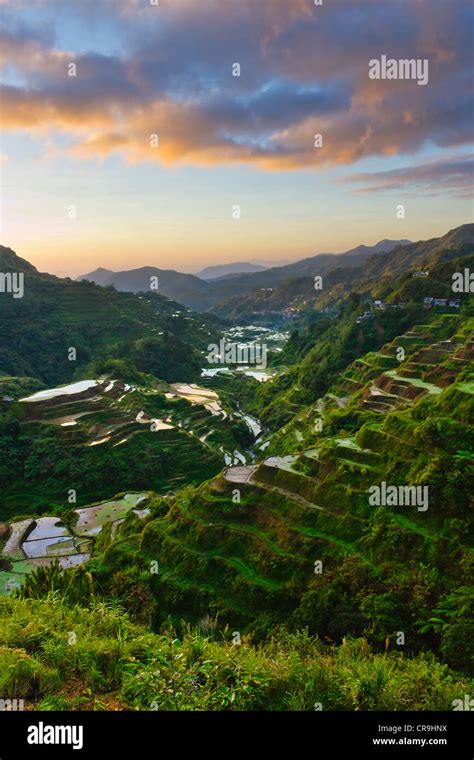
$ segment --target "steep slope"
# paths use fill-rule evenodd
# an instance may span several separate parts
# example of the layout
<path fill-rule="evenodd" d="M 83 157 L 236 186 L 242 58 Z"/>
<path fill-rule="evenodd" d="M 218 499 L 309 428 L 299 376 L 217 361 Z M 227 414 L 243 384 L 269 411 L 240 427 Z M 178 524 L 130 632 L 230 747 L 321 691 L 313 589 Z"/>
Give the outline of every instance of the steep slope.
<path fill-rule="evenodd" d="M 452 294 L 452 274 L 467 267 L 474 268 L 474 253 L 439 264 L 430 271 L 428 278 L 415 278 L 410 270 L 398 278 L 387 281 L 381 294 L 384 300 L 376 303 L 369 294 L 370 286 L 362 282 L 362 293 L 352 292 L 344 306 L 319 312 L 304 311 L 302 319 L 294 321 L 296 326 L 277 360 L 281 372 L 271 385 L 258 389 L 253 407 L 253 413 L 260 417 L 263 423 L 272 429 L 282 426 L 302 408 L 324 394 L 339 373 L 344 372 L 349 363 L 367 352 L 379 352 L 384 343 L 426 321 L 432 310 L 440 314 L 455 315 L 469 304 L 470 294 Z M 434 306 L 433 297 L 441 297 L 440 306 Z M 432 299 L 427 305 L 424 298 Z"/>
<path fill-rule="evenodd" d="M 2 272 L 19 272 L 32 274 L 37 273 L 37 269 L 29 262 L 27 260 L 20 257 L 10 248 L 0 245 L 0 264 Z"/>
<path fill-rule="evenodd" d="M 177 625 L 182 617 L 195 622 L 209 614 L 239 630 L 260 638 L 280 624 L 295 628 L 308 626 L 312 633 L 339 643 L 347 635 L 366 636 L 374 646 L 398 647 L 397 632 L 404 632 L 403 651 L 413 653 L 427 647 L 436 651 L 456 669 L 470 670 L 472 629 L 464 587 L 474 564 L 473 521 L 469 507 L 474 481 L 473 441 L 474 431 L 473 316 L 466 313 L 440 315 L 432 311 L 419 329 L 396 338 L 375 354 L 366 355 L 354 363 L 326 395 L 300 413 L 274 437 L 260 464 L 227 468 L 222 475 L 196 489 L 183 490 L 165 504 L 157 501 L 153 519 L 120 542 L 110 544 L 105 555 L 108 570 L 103 572 L 95 565 L 102 585 L 129 567 L 132 555 L 137 563 L 136 575 L 153 558 L 159 560 L 160 574 L 146 583 L 154 598 L 157 624 L 170 617 Z M 420 500 L 395 506 L 375 505 L 370 501 L 371 488 L 384 482 L 397 488 L 417 487 Z M 405 346 L 404 362 L 397 360 L 397 347 Z"/>

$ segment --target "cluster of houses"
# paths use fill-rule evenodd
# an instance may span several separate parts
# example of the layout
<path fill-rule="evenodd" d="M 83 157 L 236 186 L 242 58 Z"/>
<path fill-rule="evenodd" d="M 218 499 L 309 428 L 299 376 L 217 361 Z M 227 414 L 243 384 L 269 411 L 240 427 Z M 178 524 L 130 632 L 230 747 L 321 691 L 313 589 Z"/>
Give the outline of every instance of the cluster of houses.
<path fill-rule="evenodd" d="M 461 302 L 459 299 L 444 298 L 426 297 L 423 302 L 426 309 L 437 307 L 443 307 L 460 308 Z M 429 275 L 429 271 L 415 271 L 412 276 L 415 278 L 427 278 Z"/>
<path fill-rule="evenodd" d="M 423 304 L 425 309 L 429 309 L 434 307 L 453 308 L 459 309 L 461 304 L 460 299 L 427 297 L 423 299 Z M 406 308 L 406 304 L 402 302 L 389 304 L 379 300 L 375 300 L 367 299 L 365 303 L 378 310 L 397 309 L 402 309 Z M 368 309 L 356 318 L 357 325 L 364 321 L 372 319 L 375 317 L 373 310 Z M 418 276 L 425 276 L 425 273 L 422 273 Z"/>
<path fill-rule="evenodd" d="M 401 302 L 392 304 L 386 303 L 380 300 L 374 300 L 373 302 L 371 298 L 367 298 L 364 302 L 375 309 L 381 310 L 394 309 L 402 309 L 406 307 L 406 304 Z M 357 324 L 367 320 L 373 319 L 375 315 L 373 311 L 368 308 L 362 315 L 358 316 L 356 320 Z"/>
<path fill-rule="evenodd" d="M 388 304 L 380 300 L 376 300 L 373 302 L 374 308 L 382 310 L 391 309 L 402 309 L 406 307 L 406 304 L 401 302 L 399 303 Z"/>

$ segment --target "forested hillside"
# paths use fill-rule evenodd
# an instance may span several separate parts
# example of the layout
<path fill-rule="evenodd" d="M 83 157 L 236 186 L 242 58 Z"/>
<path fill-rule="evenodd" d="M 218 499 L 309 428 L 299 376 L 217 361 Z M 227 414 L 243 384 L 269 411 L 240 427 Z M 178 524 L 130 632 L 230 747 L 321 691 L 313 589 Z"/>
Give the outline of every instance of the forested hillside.
<path fill-rule="evenodd" d="M 400 294 L 393 287 L 394 279 L 402 278 L 400 285 L 406 284 L 408 294 L 420 285 L 435 296 L 446 296 L 452 294 L 451 280 L 443 279 L 440 284 L 433 275 L 434 271 L 440 272 L 442 265 L 472 253 L 474 242 L 474 224 L 467 224 L 450 231 L 440 238 L 412 243 L 405 241 L 399 245 L 382 247 L 375 253 L 369 250 L 326 257 L 322 256 L 309 259 L 292 266 L 280 268 L 284 276 L 243 293 L 236 288 L 231 297 L 221 302 L 211 310 L 214 314 L 243 321 L 267 320 L 276 316 L 303 315 L 310 311 L 336 308 L 346 302 L 352 292 L 375 298 L 396 299 Z M 428 276 L 426 280 L 413 276 L 415 272 L 427 272 Z M 321 287 L 315 288 L 315 276 L 322 276 Z"/>
<path fill-rule="evenodd" d="M 77 376 L 94 369 L 94 381 L 37 392 L 53 365 L 46 366 L 40 355 L 32 361 L 21 340 L 10 343 L 31 375 L 5 377 L 0 422 L 2 492 L 0 534 L 0 655 L 6 695 L 26 694 L 43 709 L 95 708 L 194 709 L 198 702 L 206 709 L 332 709 L 446 709 L 470 690 L 474 666 L 473 590 L 474 544 L 472 513 L 474 485 L 474 313 L 469 292 L 447 297 L 453 273 L 473 265 L 470 245 L 450 253 L 434 251 L 429 277 L 415 278 L 411 269 L 387 280 L 377 304 L 369 280 L 327 312 L 304 309 L 284 348 L 271 354 L 270 379 L 263 383 L 234 370 L 200 377 L 200 385 L 183 383 L 179 340 L 190 339 L 199 364 L 210 327 L 185 313 L 181 337 L 171 336 L 165 361 L 176 359 L 176 372 L 146 345 L 144 365 L 137 356 L 152 304 L 161 328 L 175 305 L 116 293 L 112 290 L 39 278 L 34 288 L 71 289 L 72 313 L 82 313 L 81 289 L 105 307 L 105 332 L 97 334 L 98 352 Z M 123 348 L 117 351 L 107 330 L 109 309 L 125 305 L 141 316 L 132 335 L 114 335 Z M 75 629 L 79 642 L 71 660 L 65 633 Z M 75 682 L 71 668 L 84 674 L 86 687 Z M 21 632 L 28 610 L 31 635 Z M 386 499 L 387 487 L 397 495 Z"/>
<path fill-rule="evenodd" d="M 24 294 L 22 298 L 5 297 L 0 299 L 0 322 L 2 326 L 2 338 L 0 346 L 0 376 L 32 377 L 49 386 L 67 382 L 83 373 L 108 370 L 128 378 L 135 371 L 147 372 L 168 381 L 197 379 L 200 374 L 200 351 L 221 333 L 217 319 L 194 315 L 188 309 L 154 292 L 149 292 L 140 297 L 130 293 L 119 293 L 112 288 L 103 288 L 89 282 L 79 282 L 41 273 L 8 248 L 0 247 L 0 271 L 15 271 L 24 275 Z"/>

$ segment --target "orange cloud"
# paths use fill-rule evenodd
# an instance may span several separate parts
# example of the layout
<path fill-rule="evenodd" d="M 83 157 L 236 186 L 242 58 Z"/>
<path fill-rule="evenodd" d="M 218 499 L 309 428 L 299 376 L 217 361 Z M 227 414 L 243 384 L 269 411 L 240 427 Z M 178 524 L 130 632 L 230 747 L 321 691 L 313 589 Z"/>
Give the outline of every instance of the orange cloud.
<path fill-rule="evenodd" d="M 244 0 L 233 6 L 208 0 L 161 0 L 159 9 L 134 0 L 114 4 L 107 0 L 84 5 L 127 17 L 123 36 L 132 40 L 125 54 L 55 50 L 47 39 L 13 32 L 4 32 L 0 66 L 13 68 L 19 83 L 4 85 L 0 93 L 4 129 L 43 133 L 61 132 L 71 137 L 70 153 L 86 160 L 119 152 L 126 160 L 201 165 L 249 163 L 271 171 L 351 163 L 367 156 L 417 152 L 428 140 L 443 147 L 462 144 L 471 140 L 470 117 L 472 82 L 462 60 L 469 40 L 460 22 L 468 1 L 460 0 L 457 8 L 445 4 L 438 14 L 427 14 L 428 4 L 419 0 L 407 16 L 405 0 L 393 0 L 389 7 L 374 0 L 337 0 L 317 8 L 308 0 Z M 430 55 L 430 86 L 420 88 L 415 81 L 370 80 L 367 62 L 385 50 L 389 54 Z M 233 79 L 230 68 L 235 60 L 242 62 L 242 77 Z M 69 78 L 67 68 L 74 61 L 78 76 Z M 314 136 L 323 134 L 323 148 L 314 147 Z M 159 148 L 151 145 L 150 136 L 159 136 Z M 458 33 L 442 42 L 444 30 Z M 44 6 L 54 6 L 54 0 L 44 0 Z M 362 24 L 353 25 L 354 13 Z"/>

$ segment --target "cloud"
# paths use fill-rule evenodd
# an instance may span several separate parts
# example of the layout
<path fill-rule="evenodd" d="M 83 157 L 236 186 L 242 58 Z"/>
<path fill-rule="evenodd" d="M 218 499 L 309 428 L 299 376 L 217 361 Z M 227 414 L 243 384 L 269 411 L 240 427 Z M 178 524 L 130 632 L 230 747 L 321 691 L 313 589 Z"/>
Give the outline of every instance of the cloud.
<path fill-rule="evenodd" d="M 424 195 L 430 194 L 434 195 L 440 191 L 444 194 L 467 199 L 471 199 L 474 183 L 474 153 L 455 156 L 450 156 L 434 161 L 428 161 L 387 171 L 358 173 L 346 177 L 344 181 L 363 186 L 356 189 L 356 193 L 377 193 L 391 191 L 423 192 Z"/>
<path fill-rule="evenodd" d="M 161 0 L 157 8 L 141 0 L 83 0 L 73 11 L 103 33 L 93 39 L 108 38 L 108 50 L 81 37 L 73 51 L 61 42 L 72 22 L 65 5 L 52 0 L 24 4 L 26 11 L 22 18 L 22 2 L 0 2 L 6 25 L 2 36 L 4 84 L 0 92 L 6 129 L 45 133 L 64 132 L 69 136 L 73 155 L 89 159 L 119 151 L 126 160 L 205 165 L 243 163 L 278 170 L 352 163 L 369 156 L 412 155 L 429 143 L 448 149 L 470 143 L 473 96 L 469 66 L 473 13 L 468 0 L 418 0 L 408 5 L 405 0 L 392 0 L 390 4 L 372 0 L 335 0 L 316 8 L 311 0 L 239 0 L 238 4 L 211 0 Z M 419 87 L 415 81 L 369 80 L 368 61 L 383 54 L 397 58 L 428 57 L 431 76 L 427 87 Z M 43 25 L 46 12 L 57 21 L 54 33 Z M 150 147 L 150 134 L 159 134 L 159 149 Z M 316 133 L 323 134 L 323 148 L 315 148 L 314 140 Z M 232 77 L 232 63 L 241 65 L 241 77 Z M 70 62 L 76 63 L 77 77 L 67 76 Z"/>

